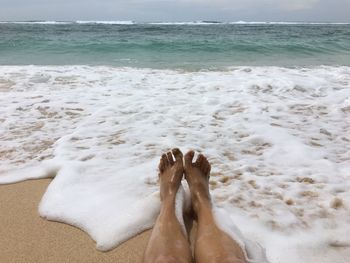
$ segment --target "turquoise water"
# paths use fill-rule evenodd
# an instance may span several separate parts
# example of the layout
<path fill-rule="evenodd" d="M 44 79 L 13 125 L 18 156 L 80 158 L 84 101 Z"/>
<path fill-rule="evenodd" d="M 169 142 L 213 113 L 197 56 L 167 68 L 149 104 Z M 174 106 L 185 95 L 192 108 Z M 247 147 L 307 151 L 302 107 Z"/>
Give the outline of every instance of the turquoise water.
<path fill-rule="evenodd" d="M 350 25 L 324 24 L 320 25 L 308 24 L 295 24 L 291 25 L 277 24 L 213 24 L 195 25 L 115 24 L 80 24 L 76 23 L 60 24 L 0 23 L 0 65 L 71 65 L 75 64 L 84 65 L 98 65 L 163 68 L 202 69 L 214 69 L 232 66 L 285 66 L 289 67 L 298 66 L 325 65 L 350 65 Z"/>

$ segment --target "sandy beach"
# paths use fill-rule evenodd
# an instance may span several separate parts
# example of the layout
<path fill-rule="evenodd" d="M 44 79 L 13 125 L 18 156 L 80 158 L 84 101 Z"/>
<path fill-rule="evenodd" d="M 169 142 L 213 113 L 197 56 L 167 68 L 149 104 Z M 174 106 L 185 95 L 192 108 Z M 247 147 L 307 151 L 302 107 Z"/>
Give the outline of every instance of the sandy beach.
<path fill-rule="evenodd" d="M 124 243 L 112 251 L 106 252 L 101 252 L 96 250 L 94 241 L 84 232 L 74 227 L 64 224 L 55 222 L 51 222 L 41 218 L 38 213 L 38 205 L 47 187 L 51 180 L 45 179 L 43 180 L 27 181 L 16 184 L 0 186 L 0 224 L 0 262 L 14 262 L 18 263 L 23 262 L 121 262 L 125 263 L 132 262 L 140 262 L 150 231 L 145 232 Z"/>

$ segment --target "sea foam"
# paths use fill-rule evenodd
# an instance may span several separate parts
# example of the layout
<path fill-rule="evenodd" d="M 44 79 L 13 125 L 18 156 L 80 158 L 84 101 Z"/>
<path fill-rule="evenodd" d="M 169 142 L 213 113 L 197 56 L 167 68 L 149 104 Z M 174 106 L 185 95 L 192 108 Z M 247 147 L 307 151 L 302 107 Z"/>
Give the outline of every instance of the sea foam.
<path fill-rule="evenodd" d="M 225 210 L 226 216 L 217 216 L 223 229 L 222 217 L 236 225 L 244 237 L 258 242 L 264 247 L 270 262 L 344 262 L 349 249 L 350 149 L 350 67 L 285 68 L 273 67 L 238 67 L 216 72 L 190 72 L 167 70 L 77 66 L 40 67 L 36 66 L 0 67 L 0 99 L 1 183 L 9 183 L 29 179 L 49 177 L 54 178 L 42 199 L 39 208 L 40 215 L 45 218 L 68 223 L 84 230 L 97 242 L 97 247 L 102 250 L 111 249 L 136 234 L 152 226 L 159 210 L 157 167 L 160 155 L 175 146 L 184 150 L 193 149 L 207 155 L 213 167 L 210 182 L 213 201 L 217 207 Z"/>
<path fill-rule="evenodd" d="M 93 21 L 77 20 L 79 21 L 75 21 L 75 23 L 80 24 L 99 24 L 116 25 L 131 25 L 135 23 L 136 22 L 130 21 L 97 21 L 91 20 Z"/>

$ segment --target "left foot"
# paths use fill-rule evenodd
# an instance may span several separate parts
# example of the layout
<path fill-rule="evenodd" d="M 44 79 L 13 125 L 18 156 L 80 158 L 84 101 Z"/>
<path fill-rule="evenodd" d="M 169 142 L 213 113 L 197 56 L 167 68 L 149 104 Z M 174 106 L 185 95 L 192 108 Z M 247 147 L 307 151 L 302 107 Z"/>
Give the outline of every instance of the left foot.
<path fill-rule="evenodd" d="M 159 165 L 160 190 L 160 195 L 162 201 L 168 198 L 175 200 L 176 194 L 180 186 L 183 175 L 184 170 L 183 165 L 183 157 L 182 153 L 179 149 L 175 148 L 172 151 L 162 155 Z"/>
<path fill-rule="evenodd" d="M 211 166 L 207 159 L 204 155 L 200 154 L 195 162 L 193 164 L 194 151 L 189 151 L 185 156 L 185 165 L 184 169 L 185 177 L 188 183 L 191 194 L 192 205 L 195 212 L 198 216 L 199 210 L 203 207 L 209 208 L 211 205 L 209 189 L 209 177 Z"/>

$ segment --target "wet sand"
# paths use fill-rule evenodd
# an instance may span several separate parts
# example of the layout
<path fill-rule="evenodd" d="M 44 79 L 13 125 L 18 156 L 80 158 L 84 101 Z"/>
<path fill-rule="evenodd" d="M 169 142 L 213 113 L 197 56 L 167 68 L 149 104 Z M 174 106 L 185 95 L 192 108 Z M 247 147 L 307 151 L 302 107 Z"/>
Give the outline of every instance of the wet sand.
<path fill-rule="evenodd" d="M 41 180 L 27 181 L 10 185 L 0 185 L 0 262 L 16 263 L 25 262 L 111 262 L 131 263 L 140 262 L 147 242 L 150 234 L 150 230 L 145 232 L 124 243 L 112 251 L 106 252 L 101 252 L 96 250 L 94 241 L 84 232 L 74 227 L 64 224 L 55 222 L 51 222 L 41 218 L 38 213 L 38 205 L 47 187 L 51 180 L 45 179 Z"/>

